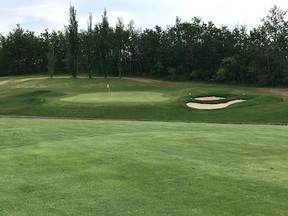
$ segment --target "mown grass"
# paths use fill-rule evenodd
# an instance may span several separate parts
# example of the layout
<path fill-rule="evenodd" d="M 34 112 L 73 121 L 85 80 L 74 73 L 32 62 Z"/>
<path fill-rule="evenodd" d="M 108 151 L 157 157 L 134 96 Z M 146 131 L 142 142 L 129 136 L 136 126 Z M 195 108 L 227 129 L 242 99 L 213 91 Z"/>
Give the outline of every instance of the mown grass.
<path fill-rule="evenodd" d="M 165 101 L 170 99 L 165 97 L 160 93 L 151 92 L 143 91 L 144 92 L 138 91 L 124 91 L 122 92 L 115 92 L 95 93 L 81 94 L 74 96 L 61 99 L 61 101 L 76 103 L 80 103 L 84 104 L 91 103 L 96 103 L 100 104 L 105 103 L 112 103 L 112 105 L 116 103 L 147 103 L 160 102 Z"/>
<path fill-rule="evenodd" d="M 238 86 L 232 86 L 201 83 L 190 83 L 164 82 L 149 80 L 132 80 L 111 78 L 107 79 L 98 78 L 92 79 L 77 79 L 65 78 L 45 79 L 45 77 L 37 77 L 37 79 L 32 79 L 24 77 L 3 78 L 4 83 L 0 84 L 0 115 L 44 116 L 49 117 L 86 118 L 109 119 L 147 120 L 168 121 L 208 122 L 239 123 L 288 123 L 288 100 L 287 96 L 268 93 L 255 88 L 249 88 Z M 193 101 L 193 97 L 202 96 L 213 96 L 211 95 L 222 96 L 226 98 L 223 102 L 235 99 L 244 99 L 248 101 L 239 104 L 235 104 L 227 108 L 219 110 L 200 110 L 192 109 L 186 106 L 186 102 Z M 106 87 L 109 82 L 111 92 L 110 97 Z M 138 98 L 145 94 L 145 103 Z M 113 103 L 111 100 L 111 95 L 116 99 Z M 62 101 L 66 99 L 72 99 L 69 101 Z M 126 93 L 129 97 L 123 97 Z M 91 94 L 94 98 L 88 98 Z M 87 97 L 87 103 L 83 101 Z M 130 94 L 135 92 L 134 96 Z"/>
<path fill-rule="evenodd" d="M 162 82 L 150 80 L 102 79 L 78 79 L 64 78 L 48 79 L 41 77 L 34 79 L 27 77 L 0 78 L 0 115 L 56 117 L 51 120 L 0 119 L 0 215 L 145 215 L 288 215 L 287 200 L 288 160 L 287 136 L 288 128 L 283 126 L 262 126 L 179 123 L 179 121 L 193 122 L 288 123 L 288 104 L 286 94 L 280 94 L 262 89 L 202 83 L 188 83 Z M 237 99 L 244 99 L 248 101 L 220 110 L 201 111 L 188 108 L 185 104 L 198 96 L 214 96 L 225 96 L 221 102 Z M 56 120 L 57 117 L 102 119 L 153 120 L 149 122 L 133 121 L 108 121 Z M 118 99 L 117 103 L 107 99 L 107 82 L 110 86 L 112 95 Z M 145 95 L 145 101 L 139 101 L 134 92 Z M 154 121 L 178 121 L 173 123 L 155 122 Z M 96 95 L 97 101 L 88 101 Z M 87 101 L 80 101 L 83 97 L 87 97 Z M 74 99 L 65 102 L 65 98 Z"/>
<path fill-rule="evenodd" d="M 283 126 L 216 125 L 210 124 L 175 123 L 116 121 L 34 120 L 0 119 L 0 215 L 122 215 L 266 215 L 288 215 L 288 185 L 288 162 L 287 155 L 288 151 L 287 138 L 288 128 Z"/>

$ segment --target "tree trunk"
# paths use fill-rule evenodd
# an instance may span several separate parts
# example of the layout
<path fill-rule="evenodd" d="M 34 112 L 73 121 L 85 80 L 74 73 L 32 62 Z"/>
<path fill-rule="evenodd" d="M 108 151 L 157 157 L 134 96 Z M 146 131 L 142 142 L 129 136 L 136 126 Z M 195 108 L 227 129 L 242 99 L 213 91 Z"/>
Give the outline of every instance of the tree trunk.
<path fill-rule="evenodd" d="M 269 81 L 273 80 L 272 79 L 271 69 L 270 62 L 268 54 L 268 51 L 266 54 L 266 58 L 267 66 L 269 77 Z"/>
<path fill-rule="evenodd" d="M 120 80 L 122 77 L 122 71 L 121 56 L 121 52 L 119 49 L 118 54 L 118 64 L 117 64 L 119 75 Z"/>
<path fill-rule="evenodd" d="M 100 65 L 102 73 L 104 73 L 105 80 L 107 77 L 107 75 L 105 71 L 104 72 L 103 62 L 103 58 L 101 48 L 99 48 L 100 56 Z"/>

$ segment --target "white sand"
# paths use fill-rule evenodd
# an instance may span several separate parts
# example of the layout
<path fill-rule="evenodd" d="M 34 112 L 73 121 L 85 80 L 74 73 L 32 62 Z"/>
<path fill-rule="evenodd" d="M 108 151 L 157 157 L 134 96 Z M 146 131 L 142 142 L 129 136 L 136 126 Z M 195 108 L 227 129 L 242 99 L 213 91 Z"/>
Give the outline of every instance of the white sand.
<path fill-rule="evenodd" d="M 234 101 L 225 102 L 227 103 L 212 104 L 208 104 L 194 103 L 190 102 L 192 103 L 187 103 L 186 105 L 191 108 L 199 109 L 204 110 L 221 109 L 225 108 L 233 104 L 241 102 L 243 102 L 246 100 L 232 100 Z"/>
<path fill-rule="evenodd" d="M 207 101 L 220 100 L 225 99 L 225 98 L 213 96 L 208 96 L 210 97 L 201 97 L 193 98 L 196 100 L 203 101 Z"/>

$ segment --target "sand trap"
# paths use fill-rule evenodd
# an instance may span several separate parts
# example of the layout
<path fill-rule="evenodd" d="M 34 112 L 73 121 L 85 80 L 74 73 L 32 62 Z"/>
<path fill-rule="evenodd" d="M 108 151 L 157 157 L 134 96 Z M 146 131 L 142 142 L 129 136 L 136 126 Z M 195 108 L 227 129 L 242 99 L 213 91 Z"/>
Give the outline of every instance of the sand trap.
<path fill-rule="evenodd" d="M 46 77 L 36 77 L 32 78 L 34 77 L 30 78 L 14 79 L 4 80 L 0 80 L 0 86 L 7 86 L 11 87 L 12 86 L 18 88 L 24 88 L 28 86 L 30 87 L 32 86 L 27 85 L 27 82 L 34 80 L 36 80 L 49 79 Z M 35 87 L 34 85 L 33 87 Z"/>
<path fill-rule="evenodd" d="M 226 99 L 222 97 L 211 96 L 207 96 L 209 97 L 200 97 L 194 98 L 195 100 L 204 101 L 210 101 L 219 100 Z"/>
<path fill-rule="evenodd" d="M 246 100 L 234 100 L 232 101 L 231 101 L 225 103 L 213 104 L 209 104 L 193 103 L 193 102 L 185 104 L 188 106 L 188 107 L 198 109 L 205 110 L 222 109 L 227 107 L 233 104 L 243 102 Z"/>
<path fill-rule="evenodd" d="M 122 79 L 135 81 L 143 83 L 151 84 L 152 83 L 172 83 L 170 82 L 164 81 L 151 79 L 145 78 L 136 78 L 126 77 L 122 77 Z M 117 79 L 119 79 L 118 76 Z"/>

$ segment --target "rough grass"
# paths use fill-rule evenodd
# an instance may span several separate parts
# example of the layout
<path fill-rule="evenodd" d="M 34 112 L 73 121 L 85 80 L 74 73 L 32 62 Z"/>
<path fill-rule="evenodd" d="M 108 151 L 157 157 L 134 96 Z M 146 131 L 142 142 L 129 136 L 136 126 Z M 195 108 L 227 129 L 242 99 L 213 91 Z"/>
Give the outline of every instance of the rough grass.
<path fill-rule="evenodd" d="M 288 185 L 288 162 L 287 155 L 288 151 L 287 138 L 288 128 L 279 126 L 252 126 L 174 123 L 111 121 L 15 120 L 0 119 L 0 215 L 114 215 L 222 215 L 288 215 Z"/>

